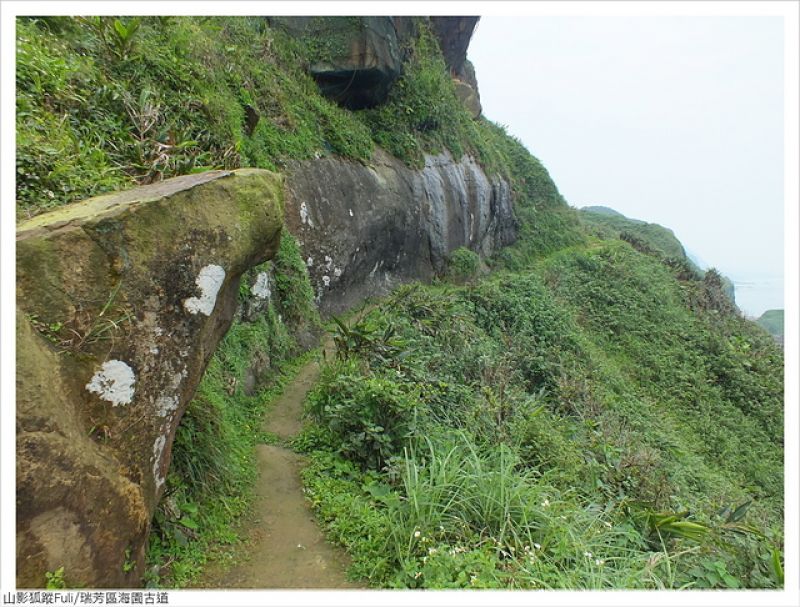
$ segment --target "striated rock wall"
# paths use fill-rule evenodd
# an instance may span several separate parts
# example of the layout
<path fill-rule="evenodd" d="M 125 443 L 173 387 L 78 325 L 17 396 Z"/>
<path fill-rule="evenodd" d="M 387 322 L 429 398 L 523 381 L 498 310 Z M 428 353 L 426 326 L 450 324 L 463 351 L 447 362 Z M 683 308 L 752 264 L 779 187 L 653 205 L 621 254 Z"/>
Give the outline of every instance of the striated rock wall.
<path fill-rule="evenodd" d="M 280 177 L 265 170 L 244 169 L 187 176 L 66 206 L 17 226 L 17 584 L 21 587 L 43 587 L 44 573 L 64 566 L 70 585 L 90 587 L 139 586 L 149 523 L 164 487 L 175 430 L 215 348 L 229 327 L 236 307 L 240 275 L 251 267 L 273 257 L 279 243 L 282 220 L 282 185 Z"/>
<path fill-rule="evenodd" d="M 464 246 L 486 255 L 498 248 L 512 243 L 516 237 L 516 221 L 513 214 L 510 185 L 499 177 L 488 177 L 474 160 L 468 156 L 456 161 L 448 153 L 426 157 L 425 168 L 414 170 L 378 149 L 369 165 L 328 158 L 304 162 L 292 167 L 287 176 L 286 223 L 301 245 L 322 313 L 337 313 L 370 296 L 385 293 L 401 282 L 417 279 L 425 280 L 444 270 L 447 257 L 454 249 Z"/>

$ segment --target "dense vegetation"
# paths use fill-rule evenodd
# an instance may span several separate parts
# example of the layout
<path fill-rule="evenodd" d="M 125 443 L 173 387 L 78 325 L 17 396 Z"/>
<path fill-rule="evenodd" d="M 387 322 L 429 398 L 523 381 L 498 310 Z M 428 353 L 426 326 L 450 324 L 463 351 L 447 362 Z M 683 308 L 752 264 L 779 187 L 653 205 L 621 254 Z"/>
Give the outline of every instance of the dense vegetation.
<path fill-rule="evenodd" d="M 695 276 L 703 279 L 707 271 L 700 268 L 685 251 L 683 246 L 671 230 L 660 225 L 626 217 L 615 210 L 602 206 L 582 207 L 580 214 L 581 221 L 590 232 L 602 238 L 619 238 L 628 242 L 639 251 L 654 255 L 671 264 L 681 266 L 684 277 Z M 720 281 L 722 290 L 731 302 L 735 303 L 735 291 L 733 282 L 727 277 L 718 273 L 716 269 L 711 269 L 713 279 Z"/>
<path fill-rule="evenodd" d="M 279 169 L 292 160 L 330 154 L 366 161 L 376 143 L 416 167 L 427 153 L 474 154 L 489 171 L 502 173 L 512 182 L 520 240 L 483 264 L 472 251 L 455 250 L 448 274 L 436 285 L 403 287 L 353 328 L 344 323 L 337 330 L 338 359 L 329 363 L 308 403 L 309 426 L 292 446 L 309 456 L 305 488 L 330 537 L 345 546 L 353 559 L 352 574 L 376 586 L 408 587 L 619 588 L 710 588 L 782 586 L 783 447 L 782 354 L 762 330 L 742 318 L 725 295 L 718 273 L 697 274 L 671 233 L 608 214 L 589 217 L 568 207 L 542 165 L 498 125 L 470 118 L 458 103 L 436 42 L 424 26 L 409 48 L 404 73 L 382 107 L 350 113 L 321 97 L 303 68 L 313 50 L 268 27 L 263 18 L 22 18 L 17 25 L 17 205 L 22 216 L 99 193 L 193 171 L 251 166 Z M 234 520 L 247 510 L 255 469 L 253 445 L 268 440 L 259 423 L 270 401 L 321 329 L 304 265 L 294 239 L 285 235 L 277 258 L 243 278 L 239 316 L 215 355 L 177 433 L 166 493 L 156 515 L 149 552 L 151 584 L 184 585 L 212 554 L 236 542 Z M 260 272 L 270 273 L 273 296 L 265 308 L 256 307 L 249 291 Z M 271 382 L 246 381 L 256 359 Z"/>
<path fill-rule="evenodd" d="M 667 258 L 686 259 L 686 254 L 680 242 L 671 230 L 660 225 L 629 218 L 607 207 L 584 207 L 581 211 L 582 220 L 605 236 L 614 236 L 645 245 Z"/>
<path fill-rule="evenodd" d="M 329 366 L 308 407 L 315 423 L 297 443 L 313 460 L 305 475 L 311 497 L 332 537 L 346 546 L 354 558 L 353 573 L 379 586 L 415 587 L 632 588 L 710 588 L 771 587 L 781 584 L 782 512 L 782 356 L 762 330 L 732 311 L 717 282 L 681 279 L 675 269 L 619 240 L 594 241 L 541 257 L 531 270 L 497 274 L 467 287 L 442 285 L 405 287 L 354 331 L 361 341 L 341 340 L 340 359 Z"/>

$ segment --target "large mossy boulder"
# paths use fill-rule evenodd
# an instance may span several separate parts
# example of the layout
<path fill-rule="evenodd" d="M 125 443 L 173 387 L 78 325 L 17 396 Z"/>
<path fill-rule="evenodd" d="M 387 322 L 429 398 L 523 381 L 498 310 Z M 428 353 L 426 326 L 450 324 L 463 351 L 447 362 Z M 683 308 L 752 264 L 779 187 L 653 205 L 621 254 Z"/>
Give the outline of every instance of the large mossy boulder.
<path fill-rule="evenodd" d="M 17 227 L 17 584 L 21 587 L 44 587 L 45 573 L 62 567 L 68 585 L 88 587 L 127 587 L 140 585 L 149 523 L 164 487 L 175 430 L 215 348 L 230 325 L 237 303 L 240 277 L 248 268 L 273 257 L 279 243 L 283 212 L 281 178 L 266 170 L 243 169 L 186 176 L 120 193 L 98 197 L 39 216 Z"/>

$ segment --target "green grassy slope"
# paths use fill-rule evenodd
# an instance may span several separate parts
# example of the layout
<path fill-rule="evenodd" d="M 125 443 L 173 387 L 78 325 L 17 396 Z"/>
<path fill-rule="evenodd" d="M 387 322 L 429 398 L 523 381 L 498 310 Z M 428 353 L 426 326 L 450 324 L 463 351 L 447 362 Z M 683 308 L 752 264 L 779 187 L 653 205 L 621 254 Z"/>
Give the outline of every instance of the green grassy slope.
<path fill-rule="evenodd" d="M 607 207 L 583 207 L 580 214 L 581 218 L 588 226 L 596 228 L 604 234 L 620 237 L 640 242 L 668 258 L 683 259 L 688 259 L 682 245 L 671 230 L 660 225 L 629 218 Z"/>
<path fill-rule="evenodd" d="M 784 310 L 767 310 L 755 321 L 770 333 L 775 336 L 783 336 L 784 332 Z"/>
<path fill-rule="evenodd" d="M 687 254 L 682 244 L 677 238 L 672 230 L 655 223 L 648 223 L 640 220 L 629 218 L 614 210 L 603 206 L 588 206 L 580 209 L 580 216 L 583 223 L 592 233 L 605 237 L 618 237 L 629 242 L 640 251 L 659 254 L 666 259 L 676 261 L 686 265 L 689 271 L 702 278 L 705 273 Z M 720 274 L 723 290 L 731 302 L 735 302 L 735 292 L 733 282 L 726 276 Z"/>
<path fill-rule="evenodd" d="M 526 182 L 525 190 L 535 190 L 538 183 L 551 184 L 543 167 L 500 128 L 485 120 L 473 121 L 458 101 L 439 48 L 428 28 L 422 23 L 418 36 L 410 41 L 404 71 L 383 107 L 350 113 L 324 98 L 303 68 L 321 52 L 318 44 L 304 44 L 269 26 L 263 17 L 146 17 L 138 19 L 48 17 L 17 19 L 17 216 L 24 217 L 100 193 L 205 169 L 250 166 L 280 170 L 287 162 L 332 154 L 360 161 L 368 160 L 376 143 L 415 167 L 421 165 L 424 154 L 450 150 L 456 158 L 471 152 L 490 172 Z M 555 191 L 541 194 L 562 204 Z M 525 166 L 525 178 L 516 170 Z"/>
<path fill-rule="evenodd" d="M 780 584 L 780 572 L 773 563 L 782 546 L 782 356 L 759 329 L 715 302 L 726 301 L 705 282 L 678 279 L 670 267 L 620 241 L 595 241 L 546 255 L 528 270 L 497 274 L 468 286 L 405 287 L 353 332 L 340 331 L 342 359 L 329 366 L 308 407 L 316 423 L 296 445 L 311 454 L 314 464 L 306 473 L 307 488 L 332 538 L 346 545 L 354 559 L 353 573 L 378 586 L 419 587 L 621 588 L 772 587 Z"/>

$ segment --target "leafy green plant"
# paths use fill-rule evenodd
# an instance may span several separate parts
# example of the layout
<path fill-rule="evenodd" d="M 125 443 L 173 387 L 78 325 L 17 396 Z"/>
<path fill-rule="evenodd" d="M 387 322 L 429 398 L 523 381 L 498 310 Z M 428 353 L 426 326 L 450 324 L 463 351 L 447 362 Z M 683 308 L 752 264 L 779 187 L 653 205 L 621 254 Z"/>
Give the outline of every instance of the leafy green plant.
<path fill-rule="evenodd" d="M 133 47 L 134 37 L 141 24 L 141 18 L 133 17 L 125 21 L 112 17 L 89 16 L 79 18 L 79 22 L 92 32 L 112 55 L 121 61 L 128 58 Z"/>
<path fill-rule="evenodd" d="M 684 538 L 700 542 L 707 538 L 710 532 L 709 526 L 701 523 L 687 520 L 689 516 L 689 511 L 677 513 L 651 513 L 648 518 L 648 522 L 652 532 L 661 536 L 671 536 Z"/>
<path fill-rule="evenodd" d="M 57 568 L 54 572 L 46 571 L 45 576 L 46 581 L 45 588 L 48 590 L 58 590 L 67 588 L 67 587 L 64 575 L 64 566 Z"/>
<path fill-rule="evenodd" d="M 125 559 L 122 568 L 123 572 L 127 573 L 133 570 L 135 566 L 135 561 L 131 561 L 131 549 L 126 547 L 125 554 Z"/>
<path fill-rule="evenodd" d="M 139 17 L 134 17 L 125 22 L 118 19 L 114 19 L 113 24 L 113 29 L 114 35 L 112 44 L 117 55 L 121 58 L 127 58 L 130 53 L 133 43 L 134 37 L 139 28 L 141 21 Z"/>
<path fill-rule="evenodd" d="M 407 439 L 415 430 L 417 401 L 412 389 L 383 377 L 365 377 L 357 373 L 344 362 L 337 370 L 348 369 L 348 372 L 334 375 L 331 371 L 324 373 L 319 384 L 309 396 L 307 411 L 314 420 L 328 427 L 339 446 L 339 452 L 366 468 L 378 470 L 385 466 L 389 459 L 400 452 Z"/>
<path fill-rule="evenodd" d="M 357 320 L 352 326 L 335 316 L 331 316 L 337 326 L 333 337 L 336 348 L 336 356 L 341 360 L 359 356 L 366 361 L 376 361 L 380 364 L 387 364 L 390 360 L 402 358 L 405 341 L 397 335 L 397 328 L 393 323 L 389 322 L 382 326 L 375 315 L 369 314 Z"/>

